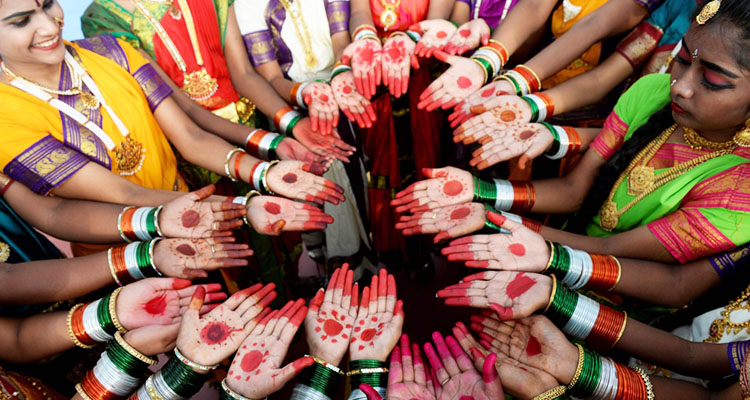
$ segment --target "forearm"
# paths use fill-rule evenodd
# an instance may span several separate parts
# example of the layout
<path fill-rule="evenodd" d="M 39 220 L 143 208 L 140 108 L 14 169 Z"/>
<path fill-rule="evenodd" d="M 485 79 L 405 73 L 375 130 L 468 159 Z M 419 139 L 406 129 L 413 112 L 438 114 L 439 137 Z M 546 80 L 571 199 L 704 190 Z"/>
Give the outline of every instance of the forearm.
<path fill-rule="evenodd" d="M 59 353 L 73 347 L 74 343 L 69 336 L 66 322 L 67 318 L 67 311 L 34 315 L 23 319 L 16 319 L 0 318 L 0 326 L 4 332 L 0 337 L 2 359 L 9 362 L 20 363 L 29 363 Z"/>
<path fill-rule="evenodd" d="M 587 236 L 563 231 L 544 226 L 540 233 L 548 240 L 591 253 L 611 255 L 618 257 L 626 257 L 670 263 L 676 262 L 674 258 L 648 230 L 646 225 L 625 232 L 606 237 Z"/>
<path fill-rule="evenodd" d="M 430 0 L 426 20 L 435 19 L 442 19 L 446 20 L 450 19 L 452 11 L 454 6 L 455 0 Z"/>
<path fill-rule="evenodd" d="M 336 33 L 331 36 L 333 46 L 334 56 L 334 60 L 340 60 L 346 47 L 351 41 L 350 36 L 348 31 L 345 31 Z"/>
<path fill-rule="evenodd" d="M 455 1 L 455 2 L 450 18 L 450 20 L 460 25 L 470 21 L 470 9 L 468 4 L 461 1 Z"/>
<path fill-rule="evenodd" d="M 521 0 L 516 5 L 508 14 L 506 18 L 501 22 L 493 33 L 492 38 L 500 42 L 506 47 L 509 56 L 513 54 L 533 33 L 538 31 L 545 24 L 557 2 L 556 0 Z"/>
<path fill-rule="evenodd" d="M 602 63 L 592 70 L 568 80 L 544 92 L 552 98 L 555 106 L 555 115 L 575 110 L 599 101 L 624 80 L 633 73 L 633 69 L 629 62 L 618 53 L 614 53 Z"/>
<path fill-rule="evenodd" d="M 172 97 L 198 127 L 208 132 L 224 139 L 233 144 L 244 147 L 246 138 L 253 129 L 243 125 L 232 122 L 216 115 L 196 103 L 180 92 L 175 91 Z"/>
<path fill-rule="evenodd" d="M 373 20 L 369 2 L 368 0 L 351 0 L 351 8 L 349 28 L 350 37 L 353 36 L 354 31 L 362 25 L 368 25 L 373 26 Z"/>
<path fill-rule="evenodd" d="M 654 376 L 651 379 L 653 385 L 654 397 L 659 399 L 678 400 L 730 400 L 739 399 L 742 397 L 739 385 L 739 382 L 725 389 L 718 391 L 710 391 L 704 387 L 698 384 L 678 379 L 673 379 Z"/>

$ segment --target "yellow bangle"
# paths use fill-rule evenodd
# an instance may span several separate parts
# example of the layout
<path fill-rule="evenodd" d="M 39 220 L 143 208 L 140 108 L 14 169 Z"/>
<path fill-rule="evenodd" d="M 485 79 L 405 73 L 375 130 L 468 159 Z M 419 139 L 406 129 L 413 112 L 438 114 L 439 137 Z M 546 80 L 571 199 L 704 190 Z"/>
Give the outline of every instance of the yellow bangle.
<path fill-rule="evenodd" d="M 84 305 L 83 303 L 79 303 L 74 306 L 69 312 L 67 318 L 67 326 L 69 335 L 72 340 L 76 346 L 85 349 L 90 349 L 94 347 L 94 345 L 87 345 L 81 342 L 76 336 L 72 328 L 72 316 L 76 310 Z"/>
<path fill-rule="evenodd" d="M 627 323 L 628 318 L 627 316 L 627 312 L 624 311 L 625 316 L 623 324 L 611 348 L 614 348 L 623 336 Z"/>
<path fill-rule="evenodd" d="M 361 368 L 363 369 L 354 370 L 346 372 L 346 376 L 351 376 L 363 374 L 382 373 L 388 373 L 390 369 L 386 368 Z"/>
<path fill-rule="evenodd" d="M 562 386 L 557 386 L 542 393 L 532 398 L 532 400 L 552 400 L 556 399 L 566 393 L 566 387 L 561 385 Z"/>
<path fill-rule="evenodd" d="M 110 301 L 108 306 L 110 314 L 111 319 L 117 330 L 119 332 L 123 334 L 129 331 L 125 328 L 124 328 L 117 317 L 116 308 L 116 301 L 119 294 L 122 291 L 123 287 L 119 287 L 113 291 L 110 297 Z"/>
<path fill-rule="evenodd" d="M 612 291 L 619 284 L 622 274 L 622 269 L 620 261 L 614 256 L 609 256 L 616 262 L 618 269 L 617 280 L 616 278 L 615 284 L 607 291 Z"/>
<path fill-rule="evenodd" d="M 571 390 L 575 385 L 580 377 L 582 371 L 584 360 L 584 349 L 580 344 L 576 344 L 579 353 L 578 362 L 574 376 L 570 382 L 567 386 L 567 390 Z"/>
<path fill-rule="evenodd" d="M 549 301 L 543 312 L 544 313 L 546 313 L 550 307 L 554 299 L 556 293 L 557 285 L 557 280 L 555 274 L 551 275 L 552 279 L 552 287 L 551 294 L 549 300 Z"/>
<path fill-rule="evenodd" d="M 116 332 L 114 336 L 116 341 L 130 354 L 134 357 L 143 362 L 149 365 L 155 365 L 158 361 L 156 358 L 150 357 L 143 354 L 141 352 L 134 348 L 125 341 L 120 332 Z"/>
<path fill-rule="evenodd" d="M 305 355 L 305 357 L 311 357 L 314 361 L 316 363 L 335 372 L 341 376 L 343 376 L 346 374 L 341 369 L 334 365 L 324 360 L 323 360 L 311 355 Z"/>
<path fill-rule="evenodd" d="M 485 68 L 480 62 L 475 59 L 470 59 L 474 62 L 479 66 L 483 73 L 484 77 L 483 82 L 487 82 L 488 78 L 488 72 Z"/>
<path fill-rule="evenodd" d="M 83 389 L 80 383 L 78 384 L 76 384 L 75 388 L 78 394 L 85 400 L 93 400 Z"/>
<path fill-rule="evenodd" d="M 529 67 L 523 64 L 518 64 L 517 66 L 518 68 L 522 68 L 530 72 L 535 79 L 538 85 L 539 89 L 540 91 L 541 89 L 541 81 L 539 77 L 536 73 L 535 71 L 534 71 Z"/>
<path fill-rule="evenodd" d="M 545 268 L 542 272 L 546 273 L 552 263 L 554 258 L 554 254 L 555 250 L 554 245 L 551 241 L 547 240 L 545 240 L 550 250 L 550 256 Z"/>

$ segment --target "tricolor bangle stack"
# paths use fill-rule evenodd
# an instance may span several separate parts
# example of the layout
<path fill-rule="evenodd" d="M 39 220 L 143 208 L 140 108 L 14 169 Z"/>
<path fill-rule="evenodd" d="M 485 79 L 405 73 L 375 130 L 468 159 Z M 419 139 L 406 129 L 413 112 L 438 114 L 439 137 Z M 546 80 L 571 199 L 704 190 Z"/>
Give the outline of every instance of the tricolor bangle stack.
<path fill-rule="evenodd" d="M 290 99 L 293 105 L 300 108 L 307 109 L 307 105 L 304 100 L 303 94 L 304 88 L 313 82 L 311 81 L 307 81 L 303 82 L 298 82 L 294 84 L 290 92 Z"/>
<path fill-rule="evenodd" d="M 142 242 L 134 242 L 122 247 L 112 248 L 108 249 L 108 260 L 110 271 L 115 282 L 120 286 L 150 277 L 159 277 L 163 276 L 156 266 L 154 260 L 154 251 L 156 243 L 162 239 L 158 238 L 150 241 Z"/>
<path fill-rule="evenodd" d="M 149 365 L 155 364 L 156 360 L 145 356 L 138 352 L 122 340 L 122 336 L 117 335 L 117 340 L 111 340 L 93 370 L 88 371 L 81 383 L 76 386 L 76 390 L 85 400 L 112 400 L 123 399 L 136 390 Z"/>
<path fill-rule="evenodd" d="M 519 65 L 505 73 L 502 77 L 502 79 L 508 80 L 512 85 L 518 95 L 527 95 L 538 92 L 541 88 L 541 81 L 535 72 L 525 65 L 519 64 Z"/>
<path fill-rule="evenodd" d="M 377 31 L 374 26 L 365 24 L 359 26 L 353 31 L 352 36 L 352 42 L 355 42 L 361 39 L 371 39 L 379 41 Z"/>
<path fill-rule="evenodd" d="M 269 195 L 273 194 L 267 184 L 267 174 L 270 168 L 275 165 L 280 161 L 275 160 L 270 162 L 261 161 L 252 166 L 248 182 L 250 183 L 254 190 L 258 191 L 262 194 Z"/>
<path fill-rule="evenodd" d="M 209 374 L 203 374 L 196 372 L 189 366 L 176 357 L 170 359 L 164 367 L 155 374 L 148 378 L 144 384 L 138 390 L 136 394 L 140 400 L 156 399 L 163 400 L 180 400 L 189 399 L 198 392 L 203 385 Z"/>
<path fill-rule="evenodd" d="M 387 367 L 387 363 L 375 360 L 358 360 L 349 362 L 349 370 L 346 374 L 350 379 L 352 390 L 349 400 L 362 399 L 367 399 L 366 395 L 359 389 L 360 384 L 366 384 L 370 386 L 378 392 L 384 399 L 387 385 L 387 377 L 389 370 Z"/>
<path fill-rule="evenodd" d="M 507 56 L 504 57 L 503 52 L 498 49 L 499 45 L 495 44 L 492 46 L 484 46 L 475 51 L 473 55 L 470 58 L 482 68 L 484 72 L 484 79 L 483 84 L 488 82 L 498 75 L 507 59 Z"/>
<path fill-rule="evenodd" d="M 497 210 L 488 204 L 485 204 L 486 211 L 492 211 L 500 214 L 509 220 L 521 224 L 537 233 L 541 232 L 541 223 L 512 213 Z M 492 222 L 487 218 L 485 221 L 485 227 L 498 232 L 506 234 L 512 233 L 510 231 L 497 225 Z"/>
<path fill-rule="evenodd" d="M 274 123 L 278 130 L 286 135 L 292 135 L 293 130 L 296 125 L 303 117 L 300 113 L 295 110 L 290 106 L 285 106 L 278 110 L 275 114 L 273 119 Z"/>
<path fill-rule="evenodd" d="M 607 349 L 614 347 L 620 339 L 625 329 L 627 320 L 627 313 L 616 311 L 574 291 L 568 289 L 553 279 L 553 286 L 550 304 L 545 311 L 546 316 L 567 334 L 575 338 L 585 341 L 596 348 Z"/>
<path fill-rule="evenodd" d="M 341 62 L 337 62 L 333 67 L 329 81 L 331 81 L 338 75 L 344 72 L 353 70 L 352 69 L 352 67 L 348 65 L 342 64 Z"/>
<path fill-rule="evenodd" d="M 554 104 L 552 98 L 545 93 L 539 92 L 540 93 L 530 94 L 520 97 L 528 103 L 532 111 L 532 115 L 529 122 L 537 122 L 544 121 L 549 117 L 554 116 Z"/>
<path fill-rule="evenodd" d="M 545 156 L 551 159 L 560 159 L 570 155 L 578 154 L 581 146 L 580 137 L 577 131 L 573 127 L 565 126 L 552 125 L 545 122 L 541 122 L 551 131 L 553 138 L 553 143 L 545 154 Z"/>
<path fill-rule="evenodd" d="M 67 324 L 69 335 L 73 342 L 79 347 L 86 349 L 90 349 L 97 343 L 106 342 L 114 338 L 115 333 L 119 332 L 127 332 L 117 319 L 115 308 L 116 300 L 122 288 L 118 288 L 113 293 L 93 302 L 86 304 L 78 304 L 71 309 L 67 318 Z"/>
<path fill-rule="evenodd" d="M 621 266 L 618 259 L 613 256 L 594 254 L 590 254 L 584 251 L 574 249 L 557 243 L 547 242 L 550 249 L 550 258 L 545 272 L 553 273 L 563 283 L 572 289 L 584 289 L 598 291 L 612 291 L 617 285 L 621 277 Z"/>
<path fill-rule="evenodd" d="M 118 230 L 121 238 L 127 242 L 141 240 L 145 241 L 165 236 L 162 233 L 158 223 L 158 218 L 163 207 L 138 207 L 130 206 L 124 208 L 118 217 Z"/>
<path fill-rule="evenodd" d="M 746 340 L 745 341 L 731 342 L 728 344 L 727 351 L 728 358 L 732 369 L 735 373 L 739 373 L 747 355 L 748 349 L 750 345 L 750 341 Z"/>
<path fill-rule="evenodd" d="M 593 398 L 627 400 L 654 400 L 654 395 L 649 376 L 642 370 L 629 368 L 588 350 L 583 350 L 583 356 L 580 360 L 574 379 L 568 387 L 568 393 L 575 397 L 582 398 Z"/>
<path fill-rule="evenodd" d="M 492 182 L 486 182 L 474 176 L 474 200 L 493 205 L 496 210 L 521 212 L 528 211 L 532 208 L 535 202 L 535 190 L 533 186 L 530 182 L 519 182 L 497 179 Z"/>
<path fill-rule="evenodd" d="M 254 129 L 247 137 L 245 141 L 245 148 L 248 153 L 258 158 L 265 160 L 275 159 L 277 157 L 276 150 L 278 146 L 284 138 L 284 137 L 274 132 L 271 132 L 260 129 Z"/>
<path fill-rule="evenodd" d="M 323 360 L 313 357 L 315 363 L 305 369 L 300 375 L 297 386 L 295 386 L 292 398 L 307 399 L 332 399 L 337 391 L 341 378 L 345 374 L 339 368 Z M 307 354 L 306 357 L 312 357 Z"/>

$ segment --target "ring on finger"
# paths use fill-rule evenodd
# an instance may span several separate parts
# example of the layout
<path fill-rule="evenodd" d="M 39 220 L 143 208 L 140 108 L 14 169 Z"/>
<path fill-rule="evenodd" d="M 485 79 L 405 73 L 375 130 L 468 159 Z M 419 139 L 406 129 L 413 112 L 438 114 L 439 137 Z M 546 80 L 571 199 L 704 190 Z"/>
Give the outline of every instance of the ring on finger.
<path fill-rule="evenodd" d="M 446 379 L 441 382 L 440 383 L 440 387 L 445 386 L 445 384 L 452 378 L 448 377 Z"/>

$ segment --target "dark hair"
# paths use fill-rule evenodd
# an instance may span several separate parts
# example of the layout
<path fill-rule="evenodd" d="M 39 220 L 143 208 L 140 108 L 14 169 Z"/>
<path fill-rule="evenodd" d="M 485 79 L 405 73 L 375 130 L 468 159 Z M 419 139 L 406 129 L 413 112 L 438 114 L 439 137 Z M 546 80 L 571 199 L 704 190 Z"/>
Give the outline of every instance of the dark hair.
<path fill-rule="evenodd" d="M 657 136 L 674 123 L 670 105 L 666 106 L 652 115 L 647 122 L 636 130 L 630 139 L 623 144 L 600 169 L 598 175 L 575 217 L 569 221 L 569 230 L 576 232 L 582 232 L 594 216 L 598 214 L 604 202 L 607 198 L 615 182 L 636 155 Z"/>
<path fill-rule="evenodd" d="M 726 39 L 734 53 L 734 57 L 738 64 L 745 69 L 750 69 L 750 53 L 747 48 L 750 48 L 750 1 L 744 0 L 721 0 L 720 7 L 717 13 L 703 25 L 698 25 L 697 29 L 716 26 L 720 31 L 721 36 Z M 704 6 L 711 0 L 704 0 L 696 9 L 691 21 L 694 21 L 696 16 L 700 14 Z"/>

